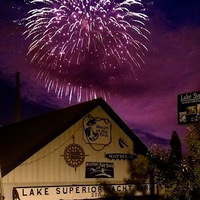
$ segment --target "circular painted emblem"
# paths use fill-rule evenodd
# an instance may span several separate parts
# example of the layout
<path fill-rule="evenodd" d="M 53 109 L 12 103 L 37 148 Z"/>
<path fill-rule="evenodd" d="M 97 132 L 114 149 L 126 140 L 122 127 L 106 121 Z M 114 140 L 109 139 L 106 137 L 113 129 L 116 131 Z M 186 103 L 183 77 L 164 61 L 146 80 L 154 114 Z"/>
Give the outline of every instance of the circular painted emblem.
<path fill-rule="evenodd" d="M 76 171 L 76 168 L 80 166 L 84 161 L 85 157 L 85 153 L 83 149 L 80 145 L 76 144 L 73 144 L 75 143 L 69 145 L 65 148 L 64 153 L 64 159 L 67 164 L 71 167 L 74 167 Z"/>

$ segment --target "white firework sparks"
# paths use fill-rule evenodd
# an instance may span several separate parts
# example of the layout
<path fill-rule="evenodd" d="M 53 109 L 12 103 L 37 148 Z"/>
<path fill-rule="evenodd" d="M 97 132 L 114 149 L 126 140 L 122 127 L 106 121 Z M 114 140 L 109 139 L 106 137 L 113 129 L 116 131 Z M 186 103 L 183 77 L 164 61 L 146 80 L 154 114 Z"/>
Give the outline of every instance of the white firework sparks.
<path fill-rule="evenodd" d="M 148 18 L 144 13 L 132 11 L 135 5 L 142 6 L 141 0 L 126 0 L 118 3 L 113 0 L 34 0 L 29 3 L 40 6 L 40 8 L 33 9 L 28 14 L 26 26 L 27 30 L 25 32 L 26 38 L 31 39 L 28 54 L 32 55 L 31 62 L 39 66 L 40 70 L 39 76 L 45 80 L 48 90 L 54 88 L 59 97 L 65 95 L 72 96 L 79 87 L 77 96 L 78 102 L 81 98 L 80 95 L 84 87 L 88 86 L 82 79 L 80 80 L 76 72 L 88 63 L 91 70 L 101 71 L 109 77 L 113 76 L 113 70 L 121 70 L 123 77 L 125 73 L 134 73 L 136 67 L 140 67 L 143 62 L 144 53 L 147 49 L 140 40 L 147 39 L 148 30 L 145 27 L 145 23 Z M 95 83 L 91 81 L 87 90 L 92 95 L 86 95 L 94 98 L 97 96 L 93 86 Z M 74 82 L 72 83 L 69 77 L 73 77 Z M 74 73 L 72 68 L 76 69 Z"/>

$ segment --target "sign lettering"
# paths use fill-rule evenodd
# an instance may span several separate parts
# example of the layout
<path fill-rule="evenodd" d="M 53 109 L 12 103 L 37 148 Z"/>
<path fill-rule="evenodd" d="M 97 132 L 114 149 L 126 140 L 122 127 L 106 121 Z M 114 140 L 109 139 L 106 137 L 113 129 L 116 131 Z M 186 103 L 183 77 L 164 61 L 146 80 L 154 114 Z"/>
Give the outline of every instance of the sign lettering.
<path fill-rule="evenodd" d="M 200 91 L 198 92 L 197 92 L 182 94 L 178 95 L 178 124 L 191 124 L 200 121 Z"/>
<path fill-rule="evenodd" d="M 57 200 L 64 199 L 62 200 L 77 199 L 90 199 L 106 197 L 105 191 L 104 193 L 105 186 L 101 185 L 91 185 L 81 186 L 68 185 L 66 186 L 52 186 L 46 187 L 48 186 L 36 187 L 17 187 L 13 188 L 14 193 L 15 193 L 14 198 L 13 200 L 17 199 L 15 197 L 17 197 L 21 200 Z M 106 191 L 116 192 L 119 194 L 122 192 L 130 192 L 136 188 L 136 184 L 119 184 L 113 185 L 109 184 L 107 185 L 106 186 Z M 137 188 L 138 192 L 134 195 L 142 195 L 142 191 L 147 193 L 145 194 L 150 194 L 151 185 L 147 183 L 145 184 L 141 184 L 137 185 Z"/>

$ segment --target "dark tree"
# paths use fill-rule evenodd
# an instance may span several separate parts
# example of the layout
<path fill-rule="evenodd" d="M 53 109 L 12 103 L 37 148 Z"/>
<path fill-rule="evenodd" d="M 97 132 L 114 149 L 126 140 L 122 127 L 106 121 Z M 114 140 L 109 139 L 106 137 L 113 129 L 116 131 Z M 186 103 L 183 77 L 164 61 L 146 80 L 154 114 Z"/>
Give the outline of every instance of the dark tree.
<path fill-rule="evenodd" d="M 188 150 L 188 154 L 183 156 L 181 149 L 181 142 L 179 138 L 177 133 L 174 131 L 171 138 L 170 143 L 170 149 L 168 153 L 160 148 L 155 149 L 151 150 L 149 154 L 151 165 L 155 170 L 157 178 L 158 183 L 163 184 L 167 190 L 169 195 L 167 199 L 174 200 L 200 200 L 200 124 L 195 124 L 188 127 L 186 137 L 185 135 L 185 140 Z"/>
<path fill-rule="evenodd" d="M 179 137 L 176 131 L 173 131 L 171 136 L 170 143 L 171 148 L 169 157 L 169 161 L 171 164 L 180 163 L 182 159 L 182 145 Z"/>
<path fill-rule="evenodd" d="M 178 135 L 176 131 L 173 131 L 171 136 L 170 143 L 170 150 L 167 152 L 160 147 L 156 145 L 152 146 L 150 151 L 149 154 L 149 158 L 151 166 L 155 172 L 156 180 L 157 183 L 166 187 L 170 187 L 175 183 L 171 180 L 175 180 L 177 177 L 178 172 L 180 169 L 180 165 L 182 158 L 182 145 Z"/>
<path fill-rule="evenodd" d="M 170 180 L 175 180 L 177 177 L 181 167 L 182 155 L 182 145 L 179 137 L 176 131 L 173 131 L 171 136 L 170 143 L 170 151 L 168 159 L 166 164 L 167 168 L 165 175 L 166 176 L 165 179 L 170 185 L 174 183 Z"/>

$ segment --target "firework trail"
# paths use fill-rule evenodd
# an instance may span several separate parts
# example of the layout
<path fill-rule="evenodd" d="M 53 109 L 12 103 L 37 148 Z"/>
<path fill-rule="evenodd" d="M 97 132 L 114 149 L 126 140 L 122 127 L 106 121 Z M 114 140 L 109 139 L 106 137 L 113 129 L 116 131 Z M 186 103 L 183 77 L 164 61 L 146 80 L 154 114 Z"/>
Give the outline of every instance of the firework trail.
<path fill-rule="evenodd" d="M 145 38 L 148 32 L 145 28 L 145 23 L 148 18 L 144 13 L 133 11 L 135 7 L 142 6 L 141 0 L 125 0 L 118 2 L 111 0 L 31 0 L 30 4 L 38 7 L 30 11 L 26 20 L 26 30 L 25 32 L 26 38 L 31 40 L 28 53 L 31 57 L 31 63 L 36 64 L 40 69 L 39 77 L 45 80 L 48 90 L 54 89 L 60 98 L 64 95 L 71 97 L 72 99 L 73 93 L 77 93 L 77 100 L 80 101 L 83 89 L 87 87 L 85 95 L 87 99 L 95 98 L 97 95 L 93 86 L 96 84 L 96 74 L 101 75 L 106 79 L 111 80 L 114 76 L 114 80 L 119 74 L 122 76 L 132 73 L 134 74 L 135 68 L 139 67 L 143 62 L 144 53 L 147 49 L 140 41 Z M 100 95 L 106 96 L 104 92 Z"/>

